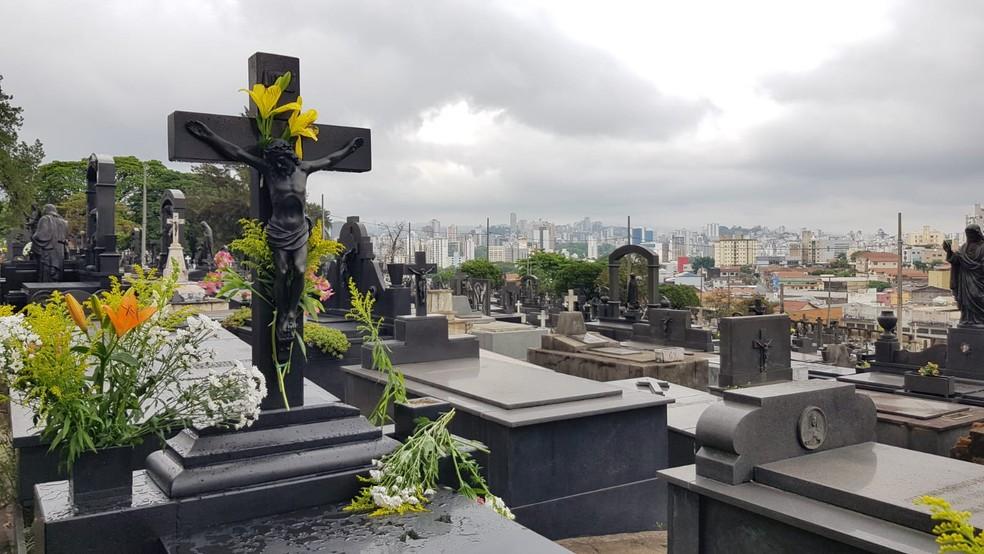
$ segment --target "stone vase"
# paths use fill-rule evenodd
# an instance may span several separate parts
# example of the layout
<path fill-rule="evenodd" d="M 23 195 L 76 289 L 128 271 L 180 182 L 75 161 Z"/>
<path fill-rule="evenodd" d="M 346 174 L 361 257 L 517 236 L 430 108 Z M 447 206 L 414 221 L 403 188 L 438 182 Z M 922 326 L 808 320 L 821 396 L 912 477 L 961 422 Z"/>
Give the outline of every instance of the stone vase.
<path fill-rule="evenodd" d="M 895 336 L 894 331 L 899 320 L 893 310 L 883 310 L 876 320 L 884 330 L 882 337 L 884 339 L 894 338 Z"/>
<path fill-rule="evenodd" d="M 387 265 L 387 271 L 390 278 L 391 285 L 394 287 L 403 286 L 405 271 L 405 264 L 391 263 Z"/>
<path fill-rule="evenodd" d="M 131 461 L 133 448 L 129 445 L 102 449 L 95 452 L 85 451 L 72 465 L 69 476 L 69 489 L 73 505 L 78 512 L 88 512 L 130 506 L 132 497 L 132 480 Z"/>
<path fill-rule="evenodd" d="M 416 428 L 416 420 L 423 417 L 433 421 L 451 409 L 451 405 L 447 402 L 433 397 L 410 398 L 406 403 L 394 402 L 394 425 L 395 429 L 394 438 L 402 441 L 412 435 Z"/>

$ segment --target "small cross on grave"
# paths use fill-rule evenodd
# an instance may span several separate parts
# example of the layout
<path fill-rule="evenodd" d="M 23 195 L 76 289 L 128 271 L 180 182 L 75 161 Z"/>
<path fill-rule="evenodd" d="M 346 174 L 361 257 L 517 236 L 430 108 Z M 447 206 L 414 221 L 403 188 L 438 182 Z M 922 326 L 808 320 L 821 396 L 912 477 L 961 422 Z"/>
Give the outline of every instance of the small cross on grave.
<path fill-rule="evenodd" d="M 167 221 L 171 226 L 172 230 L 172 244 L 176 244 L 179 243 L 179 238 L 180 234 L 179 230 L 179 226 L 184 224 L 187 221 L 181 218 L 179 213 L 175 212 Z"/>
<path fill-rule="evenodd" d="M 577 299 L 577 297 L 574 293 L 573 289 L 568 289 L 568 293 L 565 297 L 565 307 L 568 312 L 574 312 Z"/>
<path fill-rule="evenodd" d="M 371 170 L 370 129 L 317 124 L 318 140 L 304 142 L 303 159 L 295 162 L 288 179 L 274 175 L 272 163 L 280 163 L 287 159 L 277 140 L 262 151 L 258 146 L 259 137 L 253 117 L 258 108 L 251 102 L 248 117 L 176 111 L 167 117 L 169 161 L 246 164 L 251 166 L 250 215 L 266 226 L 271 245 L 288 261 L 306 249 L 306 243 L 292 222 L 304 220 L 288 212 L 293 206 L 304 206 L 307 175 L 316 171 L 365 172 Z M 291 303 L 298 294 L 293 284 L 303 280 L 303 276 L 294 276 L 290 263 L 276 270 L 274 285 L 278 313 L 275 337 L 265 332 L 252 333 L 252 361 L 264 375 L 268 384 L 278 383 L 278 376 L 273 359 L 274 352 L 280 364 L 290 359 L 291 369 L 284 378 L 284 395 L 291 407 L 303 405 L 304 356 L 300 348 L 291 348 L 297 330 L 302 328 L 303 314 Z M 248 61 L 248 89 L 257 84 L 272 86 L 277 78 L 289 71 L 292 77 L 281 98 L 280 104 L 296 101 L 300 94 L 299 58 L 257 52 Z M 252 302 L 252 324 L 254 329 L 269 329 L 274 322 L 274 307 L 265 302 Z M 284 408 L 282 397 L 276 386 L 271 386 L 262 406 L 264 410 Z M 285 113 L 275 117 L 271 134 L 275 138 L 281 136 L 289 115 Z M 331 112 L 334 108 L 329 105 L 322 111 Z M 294 248 L 296 243 L 302 243 L 304 247 Z M 229 90 L 239 88 L 233 83 Z"/>
<path fill-rule="evenodd" d="M 414 256 L 414 263 L 406 265 L 406 270 L 411 273 L 414 279 L 414 295 L 416 311 L 415 312 L 417 316 L 422 316 L 427 315 L 426 303 L 427 291 L 427 275 L 435 273 L 437 268 L 436 264 L 426 262 L 426 252 L 417 251 Z"/>
<path fill-rule="evenodd" d="M 764 334 L 764 330 L 760 329 L 759 332 L 759 338 L 753 341 L 753 348 L 759 350 L 759 372 L 765 372 L 768 359 L 768 352 L 772 345 L 772 339 L 765 339 Z"/>

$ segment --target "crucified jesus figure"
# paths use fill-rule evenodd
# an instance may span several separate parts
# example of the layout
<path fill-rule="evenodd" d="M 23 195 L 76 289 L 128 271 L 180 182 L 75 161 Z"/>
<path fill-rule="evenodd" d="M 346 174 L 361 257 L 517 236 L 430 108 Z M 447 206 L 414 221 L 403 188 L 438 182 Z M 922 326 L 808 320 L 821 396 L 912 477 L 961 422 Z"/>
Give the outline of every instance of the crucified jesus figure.
<path fill-rule="evenodd" d="M 353 139 L 346 146 L 319 159 L 308 161 L 298 159 L 289 143 L 279 139 L 271 140 L 258 156 L 216 134 L 200 121 L 190 121 L 185 125 L 189 133 L 210 146 L 228 159 L 246 164 L 257 170 L 261 176 L 260 186 L 268 190 L 271 203 L 271 215 L 265 227 L 267 240 L 274 257 L 276 273 L 273 286 L 273 299 L 276 311 L 276 337 L 282 347 L 294 340 L 299 312 L 299 302 L 303 293 L 307 256 L 307 243 L 311 230 L 311 222 L 305 215 L 307 176 L 321 170 L 328 170 L 365 144 L 362 138 Z"/>

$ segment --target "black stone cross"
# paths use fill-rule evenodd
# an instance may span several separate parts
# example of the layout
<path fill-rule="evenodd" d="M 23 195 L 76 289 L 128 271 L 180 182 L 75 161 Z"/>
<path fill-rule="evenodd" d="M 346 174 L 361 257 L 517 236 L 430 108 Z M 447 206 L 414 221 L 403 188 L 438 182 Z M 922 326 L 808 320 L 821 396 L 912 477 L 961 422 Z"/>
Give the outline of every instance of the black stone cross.
<path fill-rule="evenodd" d="M 753 348 L 759 350 L 759 371 L 764 373 L 768 360 L 768 352 L 772 345 L 772 339 L 764 339 L 764 329 L 759 329 L 759 338 L 753 341 Z"/>
<path fill-rule="evenodd" d="M 254 150 L 259 138 L 254 123 L 256 107 L 251 101 L 248 116 L 233 116 L 177 111 L 167 117 L 168 141 L 168 158 L 172 161 L 219 163 L 236 163 L 189 133 L 185 125 L 191 121 L 201 121 L 211 130 L 231 143 L 248 150 Z M 281 348 L 277 358 L 284 360 L 287 356 L 285 345 L 276 345 L 269 331 L 273 318 L 273 308 L 265 302 L 255 300 L 252 304 L 252 361 L 265 376 L 269 392 L 262 404 L 264 411 L 285 408 L 277 387 L 277 373 L 273 363 L 273 348 Z M 371 170 L 370 129 L 325 125 L 318 125 L 318 141 L 306 141 L 304 145 L 305 159 L 320 159 L 359 138 L 363 140 L 362 146 L 329 169 L 330 171 L 363 172 Z M 289 71 L 292 77 L 289 85 L 281 97 L 281 103 L 294 102 L 300 94 L 299 58 L 257 52 L 248 60 L 248 89 L 258 83 L 269 86 L 281 75 Z M 303 406 L 303 372 L 305 360 L 299 349 L 294 349 L 291 358 L 291 368 L 284 380 L 285 393 L 290 407 Z M 251 191 L 250 216 L 265 223 L 270 219 L 272 207 L 269 191 L 262 187 L 259 173 L 253 169 L 251 173 Z M 274 124 L 272 135 L 279 137 L 288 115 L 283 113 Z M 298 319 L 297 329 L 303 328 L 302 314 Z M 230 90 L 237 88 L 233 83 Z"/>
<path fill-rule="evenodd" d="M 437 268 L 436 264 L 430 263 L 426 263 L 426 252 L 416 251 L 413 264 L 407 264 L 406 269 L 414 276 L 414 294 L 417 316 L 427 315 L 426 302 L 427 281 L 425 276 L 435 273 Z"/>

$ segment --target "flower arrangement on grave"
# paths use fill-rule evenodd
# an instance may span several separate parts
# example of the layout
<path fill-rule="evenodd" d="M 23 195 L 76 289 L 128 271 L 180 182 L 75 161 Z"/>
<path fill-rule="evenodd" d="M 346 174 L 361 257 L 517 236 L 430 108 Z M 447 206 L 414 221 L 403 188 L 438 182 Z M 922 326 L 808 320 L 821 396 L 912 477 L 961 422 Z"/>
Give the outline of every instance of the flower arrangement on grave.
<path fill-rule="evenodd" d="M 368 478 L 359 477 L 366 485 L 344 510 L 348 511 L 369 512 L 371 516 L 400 515 L 411 512 L 426 511 L 426 505 L 437 491 L 440 460 L 448 458 L 459 482 L 457 492 L 486 506 L 510 520 L 515 518 L 502 499 L 491 492 L 469 450 L 473 449 L 488 454 L 489 450 L 481 443 L 464 439 L 451 434 L 447 427 L 456 414 L 452 409 L 433 421 L 421 417 L 417 422 L 417 428 L 404 444 L 380 460 L 373 460 L 374 466 Z"/>
<path fill-rule="evenodd" d="M 870 369 L 871 365 L 867 360 L 861 359 L 861 360 L 857 362 L 856 367 L 858 369 Z"/>
<path fill-rule="evenodd" d="M 205 292 L 207 296 L 216 296 L 223 284 L 222 276 L 222 272 L 225 268 L 233 266 L 234 258 L 230 252 L 223 250 L 216 253 L 213 258 L 215 269 L 207 273 L 199 285 Z"/>
<path fill-rule="evenodd" d="M 417 420 L 415 432 L 395 451 L 379 460 L 374 460 L 369 478 L 359 477 L 366 485 L 344 510 L 348 511 L 369 512 L 372 517 L 426 511 L 426 505 L 436 493 L 440 461 L 447 457 L 459 482 L 457 492 L 486 506 L 511 520 L 515 517 L 501 498 L 492 494 L 469 450 L 473 449 L 488 454 L 490 450 L 481 443 L 452 435 L 447 427 L 456 415 L 452 408 L 433 422 L 424 417 Z M 389 420 L 388 409 L 391 403 L 408 401 L 404 374 L 393 366 L 388 348 L 380 336 L 383 318 L 375 318 L 372 312 L 375 300 L 372 294 L 360 292 L 352 279 L 348 283 L 352 307 L 345 317 L 357 322 L 357 329 L 363 333 L 364 342 L 372 347 L 372 368 L 385 374 L 387 381 L 380 399 L 368 419 L 375 425 L 382 425 Z"/>
<path fill-rule="evenodd" d="M 918 371 L 919 375 L 924 376 L 940 376 L 940 369 L 939 365 L 933 362 L 927 362 L 924 366 L 920 367 Z"/>
<path fill-rule="evenodd" d="M 971 513 L 967 511 L 960 511 L 953 509 L 949 502 L 941 498 L 929 496 L 923 496 L 914 500 L 914 504 L 928 506 L 931 513 L 931 519 L 938 522 L 931 531 L 937 536 L 936 541 L 939 546 L 939 553 L 960 552 L 971 554 L 984 554 L 984 533 L 975 533 L 975 527 L 970 523 Z"/>
<path fill-rule="evenodd" d="M 263 225 L 258 220 L 244 219 L 240 221 L 244 233 L 229 245 L 230 250 L 239 256 L 241 269 L 252 272 L 252 277 L 248 277 L 230 264 L 221 269 L 223 285 L 217 295 L 226 299 L 245 292 L 269 305 L 276 313 L 276 305 L 273 298 L 275 267 L 273 256 Z M 322 237 L 322 226 L 318 221 L 309 234 L 305 267 L 304 288 L 297 305 L 304 313 L 314 316 L 323 310 L 322 302 L 332 295 L 332 289 L 327 280 L 315 274 L 324 259 L 338 254 L 343 247 L 340 243 Z M 290 409 L 284 386 L 284 378 L 290 370 L 290 361 L 280 362 L 274 350 L 273 361 L 278 377 L 278 385 L 285 407 Z M 302 334 L 298 333 L 290 347 L 292 355 L 295 344 L 305 356 L 306 349 Z M 270 331 L 276 344 L 275 327 L 271 326 Z"/>
<path fill-rule="evenodd" d="M 377 319 L 372 312 L 376 300 L 372 294 L 359 292 L 354 280 L 350 279 L 348 284 L 351 301 L 351 309 L 345 314 L 346 319 L 354 320 L 357 324 L 357 329 L 363 336 L 364 344 L 368 344 L 372 347 L 371 360 L 371 368 L 381 372 L 386 378 L 386 384 L 383 392 L 377 404 L 368 417 L 369 421 L 374 425 L 381 426 L 390 420 L 388 414 L 389 406 L 396 402 L 407 402 L 407 396 L 404 377 L 401 371 L 394 368 L 389 355 L 389 349 L 381 337 L 382 317 Z"/>
<path fill-rule="evenodd" d="M 235 310 L 221 321 L 220 325 L 227 329 L 233 329 L 246 326 L 251 322 L 252 312 L 251 307 L 242 307 Z"/>
<path fill-rule="evenodd" d="M 211 360 L 215 353 L 204 344 L 219 327 L 211 318 L 169 305 L 176 288 L 177 273 L 162 279 L 136 266 L 136 275 L 126 291 L 115 278 L 109 291 L 90 297 L 83 305 L 72 296 L 55 293 L 45 305 L 30 304 L 20 313 L 0 312 L 0 363 L 5 369 L 2 377 L 22 402 L 34 411 L 35 423 L 69 468 L 84 453 L 137 444 L 156 434 L 162 441 L 168 431 L 182 427 L 206 428 L 216 426 L 242 428 L 258 418 L 260 402 L 266 394 L 264 378 L 256 368 L 239 363 L 227 370 L 196 373 L 196 365 Z"/>

